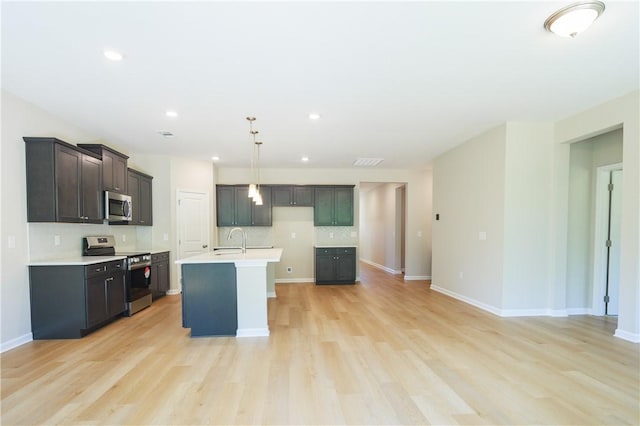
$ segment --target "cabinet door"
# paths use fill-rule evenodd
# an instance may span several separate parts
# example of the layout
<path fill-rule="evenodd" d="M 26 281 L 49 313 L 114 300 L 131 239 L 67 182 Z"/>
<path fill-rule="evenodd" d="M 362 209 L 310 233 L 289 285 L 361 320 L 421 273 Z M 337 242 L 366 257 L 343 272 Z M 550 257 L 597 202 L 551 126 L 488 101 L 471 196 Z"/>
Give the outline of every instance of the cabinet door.
<path fill-rule="evenodd" d="M 114 158 L 114 154 L 104 150 L 102 152 L 103 176 L 103 186 L 104 190 L 109 191 L 116 190 L 114 180 L 113 166 Z"/>
<path fill-rule="evenodd" d="M 82 183 L 82 215 L 85 223 L 102 223 L 104 216 L 103 210 L 102 171 L 102 164 L 101 160 L 86 155 L 82 155 L 82 171 L 81 175 Z"/>
<path fill-rule="evenodd" d="M 158 264 L 157 267 L 156 273 L 158 276 L 157 287 L 157 291 L 163 292 L 167 292 L 170 288 L 170 266 L 168 260 Z"/>
<path fill-rule="evenodd" d="M 272 186 L 272 206 L 291 206 L 293 203 L 293 192 L 291 186 Z M 263 198 L 264 201 L 264 195 Z"/>
<path fill-rule="evenodd" d="M 240 186 L 234 187 L 235 199 L 235 220 L 234 225 L 239 226 L 250 226 L 252 223 L 252 206 L 253 202 L 248 196 L 248 186 Z M 262 187 L 261 190 L 262 193 Z"/>
<path fill-rule="evenodd" d="M 138 194 L 139 198 L 138 207 L 139 214 L 138 221 L 140 225 L 152 226 L 153 222 L 152 217 L 152 179 L 145 176 L 139 176 L 139 190 Z"/>
<path fill-rule="evenodd" d="M 312 207 L 314 204 L 314 188 L 311 186 L 292 186 L 293 204 L 295 206 L 307 206 Z"/>
<path fill-rule="evenodd" d="M 111 276 L 107 277 L 105 282 L 107 294 L 108 308 L 108 317 L 110 318 L 120 314 L 126 310 L 125 280 L 124 271 L 115 273 Z"/>
<path fill-rule="evenodd" d="M 334 225 L 334 192 L 333 188 L 327 187 L 317 187 L 315 190 L 314 219 L 314 226 L 330 226 Z"/>
<path fill-rule="evenodd" d="M 337 255 L 336 264 L 336 275 L 335 279 L 339 282 L 355 282 L 355 271 L 356 267 L 355 260 L 355 255 L 351 253 L 347 254 L 342 253 Z"/>
<path fill-rule="evenodd" d="M 231 226 L 235 225 L 235 191 L 234 187 L 221 186 L 217 186 L 216 190 L 217 224 L 218 227 L 227 226 Z"/>
<path fill-rule="evenodd" d="M 334 188 L 334 225 L 341 226 L 353 226 L 353 188 Z"/>
<path fill-rule="evenodd" d="M 79 152 L 62 145 L 56 145 L 56 164 L 55 169 L 57 185 L 57 221 L 62 222 L 82 222 L 81 190 L 81 181 L 82 159 L 83 155 Z"/>
<path fill-rule="evenodd" d="M 250 203 L 252 210 L 252 219 L 251 226 L 272 226 L 272 202 L 271 204 L 272 196 L 271 187 L 265 186 L 261 186 L 260 191 L 263 201 L 263 205 L 261 206 L 255 205 L 255 203 L 251 202 Z"/>
<path fill-rule="evenodd" d="M 127 193 L 128 187 L 128 182 L 127 159 L 114 154 L 112 162 L 113 189 L 119 192 Z"/>
<path fill-rule="evenodd" d="M 315 261 L 316 261 L 315 268 L 315 279 L 317 283 L 326 283 L 335 281 L 335 255 L 317 255 Z"/>
<path fill-rule="evenodd" d="M 105 288 L 105 276 L 102 275 L 86 279 L 86 311 L 87 321 L 86 328 L 91 327 L 107 319 L 107 302 Z"/>
<path fill-rule="evenodd" d="M 152 291 L 159 291 L 159 286 L 158 281 L 159 283 L 159 278 L 158 269 L 159 265 L 154 258 L 157 256 L 153 254 L 152 258 L 151 273 L 149 281 L 150 282 L 149 289 Z"/>
<path fill-rule="evenodd" d="M 132 214 L 132 219 L 130 222 L 131 225 L 136 225 L 140 223 L 140 196 L 139 192 L 140 184 L 140 176 L 136 173 L 129 171 L 128 174 L 128 195 L 130 195 L 132 200 L 132 208 L 131 206 Z"/>

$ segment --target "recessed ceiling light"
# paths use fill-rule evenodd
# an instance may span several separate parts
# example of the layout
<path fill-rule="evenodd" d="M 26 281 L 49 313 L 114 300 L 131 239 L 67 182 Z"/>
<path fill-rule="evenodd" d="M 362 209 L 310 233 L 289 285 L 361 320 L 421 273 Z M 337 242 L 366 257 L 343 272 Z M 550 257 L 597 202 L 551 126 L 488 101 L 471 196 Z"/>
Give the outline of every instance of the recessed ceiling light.
<path fill-rule="evenodd" d="M 605 10 L 605 5 L 600 1 L 582 1 L 570 5 L 559 10 L 553 14 L 545 21 L 544 26 L 547 30 L 563 37 L 575 37 L 581 32 L 587 29 L 600 15 Z"/>
<path fill-rule="evenodd" d="M 166 116 L 169 117 L 174 118 L 178 116 L 178 113 L 176 111 L 172 110 L 167 110 L 165 113 Z"/>
<path fill-rule="evenodd" d="M 108 59 L 112 61 L 121 61 L 124 57 L 122 53 L 116 50 L 112 49 L 105 49 L 104 52 L 104 56 Z"/>
<path fill-rule="evenodd" d="M 217 156 L 214 156 L 210 158 L 214 161 L 218 161 L 221 159 Z"/>
<path fill-rule="evenodd" d="M 301 159 L 302 162 L 307 162 L 309 161 L 309 157 L 305 156 L 304 155 Z"/>
<path fill-rule="evenodd" d="M 308 116 L 309 119 L 314 120 L 318 120 L 320 118 L 320 114 L 316 113 L 310 113 Z"/>

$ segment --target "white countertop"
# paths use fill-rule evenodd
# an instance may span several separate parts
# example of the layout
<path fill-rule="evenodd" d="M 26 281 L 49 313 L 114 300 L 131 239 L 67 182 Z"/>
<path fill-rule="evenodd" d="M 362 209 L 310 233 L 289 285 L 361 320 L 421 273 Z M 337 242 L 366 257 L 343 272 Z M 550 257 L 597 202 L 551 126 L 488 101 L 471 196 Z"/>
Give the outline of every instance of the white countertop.
<path fill-rule="evenodd" d="M 77 256 L 75 257 L 71 257 L 56 259 L 51 259 L 32 261 L 28 262 L 28 266 L 58 266 L 81 265 L 88 265 L 119 260 L 125 259 L 127 256 Z"/>
<path fill-rule="evenodd" d="M 281 248 L 271 248 L 267 249 L 248 249 L 244 254 L 238 249 L 226 249 L 218 250 L 195 256 L 175 261 L 176 264 L 190 264 L 213 263 L 234 263 L 238 266 L 247 265 L 253 265 L 257 263 L 278 262 L 280 261 L 283 249 Z"/>
<path fill-rule="evenodd" d="M 168 249 L 152 249 L 148 252 L 150 252 L 150 254 L 157 254 L 166 252 L 170 252 L 172 250 Z"/>
<path fill-rule="evenodd" d="M 357 248 L 358 246 L 354 244 L 336 244 L 334 245 L 316 245 L 313 247 L 318 248 Z"/>

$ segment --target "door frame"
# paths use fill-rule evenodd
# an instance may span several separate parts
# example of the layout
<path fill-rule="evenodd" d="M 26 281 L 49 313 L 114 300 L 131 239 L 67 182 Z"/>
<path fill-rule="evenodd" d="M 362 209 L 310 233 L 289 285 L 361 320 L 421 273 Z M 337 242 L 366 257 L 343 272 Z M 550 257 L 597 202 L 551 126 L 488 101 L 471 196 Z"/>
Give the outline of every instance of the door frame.
<path fill-rule="evenodd" d="M 623 163 L 617 163 L 608 165 L 597 167 L 596 172 L 595 199 L 595 209 L 593 255 L 592 299 L 591 314 L 597 316 L 605 316 L 604 298 L 606 289 L 607 257 L 607 252 L 606 241 L 608 237 L 609 205 L 609 199 L 608 188 L 610 171 L 619 170 L 623 170 Z"/>

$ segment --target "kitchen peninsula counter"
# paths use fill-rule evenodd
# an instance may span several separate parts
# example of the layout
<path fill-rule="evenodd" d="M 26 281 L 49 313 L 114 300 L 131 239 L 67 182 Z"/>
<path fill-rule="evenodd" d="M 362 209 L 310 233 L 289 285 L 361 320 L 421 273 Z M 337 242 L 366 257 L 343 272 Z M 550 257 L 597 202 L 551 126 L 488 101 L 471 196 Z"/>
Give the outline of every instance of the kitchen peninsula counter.
<path fill-rule="evenodd" d="M 237 249 L 223 249 L 179 260 L 175 262 L 182 270 L 182 297 L 183 327 L 191 329 L 191 336 L 225 336 L 248 337 L 269 335 L 267 312 L 267 288 L 270 280 L 274 279 L 272 264 L 281 261 L 282 248 L 267 248 L 263 249 L 247 249 L 246 254 Z"/>

